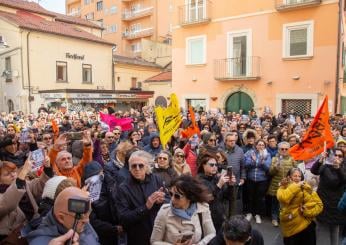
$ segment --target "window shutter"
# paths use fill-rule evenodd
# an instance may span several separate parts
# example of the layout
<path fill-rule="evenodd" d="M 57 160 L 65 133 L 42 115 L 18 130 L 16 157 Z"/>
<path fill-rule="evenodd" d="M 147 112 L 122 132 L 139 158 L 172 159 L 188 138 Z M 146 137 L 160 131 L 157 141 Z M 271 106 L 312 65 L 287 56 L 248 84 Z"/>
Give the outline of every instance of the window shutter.
<path fill-rule="evenodd" d="M 303 28 L 305 29 L 290 30 L 290 56 L 307 55 L 307 28 Z"/>
<path fill-rule="evenodd" d="M 190 40 L 190 48 L 189 46 L 190 54 L 190 64 L 200 64 L 204 62 L 204 58 L 203 55 L 204 54 L 203 49 L 203 39 L 193 39 L 195 40 Z"/>

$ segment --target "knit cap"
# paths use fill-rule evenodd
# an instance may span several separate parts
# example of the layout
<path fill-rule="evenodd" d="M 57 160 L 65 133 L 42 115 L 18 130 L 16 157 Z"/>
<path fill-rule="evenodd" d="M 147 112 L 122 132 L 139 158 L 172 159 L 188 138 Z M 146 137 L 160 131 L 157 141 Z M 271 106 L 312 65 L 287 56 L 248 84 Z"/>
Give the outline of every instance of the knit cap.
<path fill-rule="evenodd" d="M 103 169 L 101 165 L 96 161 L 92 161 L 90 162 L 85 166 L 84 171 L 84 180 L 85 180 L 94 175 L 95 175 L 99 174 L 102 169 Z"/>
<path fill-rule="evenodd" d="M 51 178 L 46 182 L 42 195 L 42 199 L 47 198 L 54 200 L 56 190 L 58 186 L 61 182 L 67 178 L 68 177 L 62 176 L 56 176 Z"/>

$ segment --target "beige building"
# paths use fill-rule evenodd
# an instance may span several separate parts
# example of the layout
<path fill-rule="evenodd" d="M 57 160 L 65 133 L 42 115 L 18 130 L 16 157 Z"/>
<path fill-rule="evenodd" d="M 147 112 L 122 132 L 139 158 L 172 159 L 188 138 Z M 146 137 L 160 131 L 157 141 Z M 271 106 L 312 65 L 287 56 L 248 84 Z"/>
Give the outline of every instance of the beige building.
<path fill-rule="evenodd" d="M 110 0 L 66 0 L 66 15 L 75 16 L 93 21 L 104 28 L 102 37 L 106 40 L 117 44 L 116 54 L 123 56 L 149 58 L 149 60 L 154 53 L 158 59 L 160 59 L 170 55 L 169 60 L 166 64 L 171 60 L 171 47 L 170 49 L 173 9 L 173 0 L 124 0 L 120 1 Z M 147 48 L 148 43 L 143 43 L 143 40 L 149 40 L 159 45 L 151 45 L 151 49 Z M 145 53 L 149 51 L 149 54 Z"/>
<path fill-rule="evenodd" d="M 79 110 L 84 107 L 95 108 L 111 105 L 121 107 L 139 99 L 145 104 L 154 94 L 149 91 L 132 91 L 117 87 L 114 75 L 113 56 L 114 44 L 101 38 L 102 29 L 97 25 L 82 19 L 53 13 L 44 9 L 34 2 L 0 0 L 0 34 L 2 42 L 7 44 L 0 49 L 0 111 L 21 110 L 25 112 L 35 112 L 42 103 L 55 108 L 66 107 L 70 110 Z M 152 76 L 151 72 L 148 77 Z"/>

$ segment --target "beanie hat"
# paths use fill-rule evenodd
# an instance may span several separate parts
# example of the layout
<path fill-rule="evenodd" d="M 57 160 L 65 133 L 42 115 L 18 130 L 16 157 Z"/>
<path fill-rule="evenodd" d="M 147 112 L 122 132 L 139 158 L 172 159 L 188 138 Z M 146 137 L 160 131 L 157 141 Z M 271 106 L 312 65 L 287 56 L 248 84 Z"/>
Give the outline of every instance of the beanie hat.
<path fill-rule="evenodd" d="M 98 173 L 103 169 L 101 165 L 96 161 L 92 161 L 90 162 L 85 166 L 84 170 L 84 174 L 83 179 L 85 180 L 94 175 L 100 174 Z"/>
<path fill-rule="evenodd" d="M 67 179 L 67 177 L 63 176 L 56 176 L 51 178 L 46 182 L 42 195 L 42 199 L 47 198 L 54 200 L 56 190 L 58 186 L 63 180 Z"/>

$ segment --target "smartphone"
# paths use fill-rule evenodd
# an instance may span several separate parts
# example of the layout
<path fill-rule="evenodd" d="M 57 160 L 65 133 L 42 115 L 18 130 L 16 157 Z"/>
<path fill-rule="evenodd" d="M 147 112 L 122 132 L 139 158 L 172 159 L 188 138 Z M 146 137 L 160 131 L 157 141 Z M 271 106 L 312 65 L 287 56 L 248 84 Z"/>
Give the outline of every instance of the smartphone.
<path fill-rule="evenodd" d="M 193 235 L 194 234 L 186 234 L 182 236 L 180 243 L 183 243 L 192 239 Z"/>
<path fill-rule="evenodd" d="M 233 175 L 233 173 L 232 166 L 228 166 L 227 169 L 227 174 L 231 179 Z"/>
<path fill-rule="evenodd" d="M 83 132 L 70 132 L 66 135 L 68 135 L 68 139 L 71 140 L 82 140 L 83 136 Z"/>
<path fill-rule="evenodd" d="M 39 169 L 43 165 L 45 158 L 45 153 L 44 149 L 38 149 L 36 150 L 31 152 L 31 159 L 29 159 L 33 162 L 33 166 L 32 170 L 35 171 Z"/>

